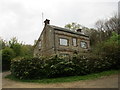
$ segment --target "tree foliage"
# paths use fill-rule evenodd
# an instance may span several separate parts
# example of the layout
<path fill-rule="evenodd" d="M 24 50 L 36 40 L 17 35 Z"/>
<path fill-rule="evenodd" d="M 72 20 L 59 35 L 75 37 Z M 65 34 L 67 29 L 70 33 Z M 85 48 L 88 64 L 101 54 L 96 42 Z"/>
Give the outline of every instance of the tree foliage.
<path fill-rule="evenodd" d="M 22 45 L 21 50 L 22 56 L 32 57 L 33 55 L 33 46 L 29 45 Z"/>
<path fill-rule="evenodd" d="M 10 63 L 12 58 L 13 59 L 15 56 L 15 52 L 13 51 L 14 50 L 8 47 L 7 47 L 3 49 L 2 50 L 2 69 L 5 70 L 9 69 L 10 67 Z"/>
<path fill-rule="evenodd" d="M 70 30 L 73 30 L 74 31 L 81 28 L 83 26 L 81 25 L 73 22 L 69 24 L 64 25 L 66 26 L 64 27 Z"/>
<path fill-rule="evenodd" d="M 112 32 L 116 32 L 116 33 L 120 34 L 120 18 L 117 17 L 117 15 L 114 15 L 114 16 L 108 19 L 102 20 L 98 20 L 95 24 L 95 26 L 98 31 L 102 31 L 106 32 L 106 36 L 107 35 L 110 37 L 112 34 Z"/>
<path fill-rule="evenodd" d="M 16 37 L 15 37 L 11 38 L 11 40 L 9 42 L 9 47 L 14 50 L 14 51 L 16 55 L 17 56 L 15 57 L 20 56 L 22 55 L 21 46 L 22 48 L 22 43 L 18 43 L 18 41 Z"/>
<path fill-rule="evenodd" d="M 97 28 L 88 28 L 79 24 L 75 23 L 66 24 L 65 27 L 66 28 L 67 28 L 74 31 L 79 28 L 82 28 L 82 32 L 86 35 L 88 35 L 90 38 L 90 42 L 91 46 L 95 46 L 96 44 L 101 43 L 104 41 L 105 41 L 111 37 L 112 36 L 112 32 L 116 32 L 116 33 L 120 34 L 120 18 L 117 17 L 117 15 L 114 15 L 114 16 L 108 19 L 103 20 L 99 20 L 95 23 L 95 27 Z"/>
<path fill-rule="evenodd" d="M 31 45 L 26 45 L 21 43 L 23 42 L 18 42 L 18 39 L 16 37 L 12 37 L 14 38 L 11 38 L 8 42 L 2 39 L 0 39 L 0 42 L 2 46 L 1 50 L 2 52 L 2 62 L 3 66 L 2 64 L 3 67 L 2 68 L 3 70 L 10 69 L 10 63 L 13 58 L 18 57 L 24 57 L 22 56 L 27 57 L 32 57 L 33 55 L 33 46 Z"/>

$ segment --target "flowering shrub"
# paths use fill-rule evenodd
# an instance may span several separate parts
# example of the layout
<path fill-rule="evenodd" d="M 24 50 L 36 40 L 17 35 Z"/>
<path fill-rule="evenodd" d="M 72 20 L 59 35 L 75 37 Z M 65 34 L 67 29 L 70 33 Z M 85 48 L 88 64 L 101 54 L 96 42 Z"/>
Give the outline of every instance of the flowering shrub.
<path fill-rule="evenodd" d="M 20 79 L 25 79 L 23 78 L 28 79 L 30 78 L 30 79 L 34 78 L 38 78 L 38 76 L 43 77 L 44 77 L 44 69 L 43 71 L 44 67 L 44 61 L 42 59 L 38 58 L 17 58 L 13 60 L 12 59 L 11 66 L 11 72 L 13 76 L 14 74 L 14 76 L 19 78 Z"/>
<path fill-rule="evenodd" d="M 11 71 L 12 75 L 13 75 L 19 78 L 19 79 L 23 79 L 46 78 L 60 77 L 65 76 L 83 75 L 84 75 L 92 73 L 99 72 L 112 69 L 116 69 L 115 68 L 111 66 L 115 65 L 117 66 L 117 64 L 115 60 L 110 58 L 106 57 L 97 56 L 92 54 L 86 53 L 87 54 L 83 53 L 85 54 L 74 55 L 72 60 L 66 60 L 63 58 L 57 57 L 59 56 L 54 56 L 50 58 L 46 59 L 40 58 L 19 58 L 12 60 L 11 65 Z"/>

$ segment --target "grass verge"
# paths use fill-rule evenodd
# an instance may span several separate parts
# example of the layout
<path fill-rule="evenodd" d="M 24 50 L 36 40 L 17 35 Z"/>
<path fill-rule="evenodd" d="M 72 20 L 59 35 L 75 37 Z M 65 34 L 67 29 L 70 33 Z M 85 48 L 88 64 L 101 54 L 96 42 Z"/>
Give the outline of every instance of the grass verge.
<path fill-rule="evenodd" d="M 4 78 L 6 78 L 17 81 L 24 82 L 28 82 L 41 83 L 47 84 L 50 83 L 58 83 L 62 82 L 60 83 L 66 82 L 70 82 L 84 80 L 91 80 L 99 78 L 103 76 L 107 76 L 120 73 L 120 70 L 109 70 L 111 71 L 106 71 L 98 73 L 88 74 L 90 75 L 78 76 L 71 76 L 67 77 L 53 78 L 40 79 L 28 80 L 22 80 L 18 79 L 11 75 L 8 75 Z"/>

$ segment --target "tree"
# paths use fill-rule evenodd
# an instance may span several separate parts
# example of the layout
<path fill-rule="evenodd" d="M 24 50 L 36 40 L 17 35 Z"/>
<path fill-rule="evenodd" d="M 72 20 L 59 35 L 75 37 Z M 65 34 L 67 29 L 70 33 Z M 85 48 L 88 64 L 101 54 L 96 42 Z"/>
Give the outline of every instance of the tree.
<path fill-rule="evenodd" d="M 0 46 L 1 44 L 2 48 L 0 48 L 0 54 L 2 54 L 2 64 L 3 68 L 2 66 L 3 70 L 9 70 L 10 68 L 10 63 L 12 59 L 20 56 L 25 57 L 32 57 L 33 55 L 33 46 L 31 45 L 24 45 L 20 42 L 17 41 L 19 40 L 15 37 L 11 38 L 8 42 L 0 38 Z"/>
<path fill-rule="evenodd" d="M 5 49 L 3 48 L 7 47 L 7 42 L 0 37 L 0 50 Z"/>
<path fill-rule="evenodd" d="M 101 42 L 106 40 L 110 38 L 112 36 L 112 32 L 116 32 L 116 33 L 120 34 L 120 18 L 117 17 L 117 15 L 114 15 L 114 16 L 108 19 L 103 20 L 99 20 L 95 23 L 95 27 L 97 28 L 90 28 L 92 29 L 83 26 L 79 24 L 75 23 L 72 23 L 65 25 L 65 28 L 75 31 L 77 29 L 82 28 L 82 32 L 86 35 L 88 35 L 90 38 L 90 44 L 94 46 L 95 45 L 98 43 L 102 43 Z"/>
<path fill-rule="evenodd" d="M 64 25 L 66 26 L 64 27 L 70 30 L 73 30 L 74 31 L 81 28 L 83 26 L 81 25 L 73 22 L 69 24 Z"/>
<path fill-rule="evenodd" d="M 32 57 L 33 55 L 33 46 L 29 45 L 22 45 L 21 49 L 22 53 L 23 54 L 21 55 L 27 57 L 25 56 L 29 57 Z"/>
<path fill-rule="evenodd" d="M 117 15 L 114 15 L 114 16 L 108 19 L 102 20 L 98 20 L 95 24 L 95 26 L 98 31 L 106 33 L 105 35 L 107 35 L 104 37 L 108 37 L 108 38 L 112 36 L 112 32 L 116 32 L 116 33 L 120 34 L 120 18 L 117 17 Z M 102 35 L 101 38 L 103 37 Z"/>
<path fill-rule="evenodd" d="M 13 48 L 14 53 L 15 51 L 15 56 L 21 56 L 22 55 L 21 46 L 22 48 L 22 43 L 19 43 L 16 37 L 15 37 L 11 38 L 11 40 L 9 42 L 9 46 L 12 50 Z"/>
<path fill-rule="evenodd" d="M 34 47 L 37 43 L 37 40 L 34 40 L 34 45 L 33 45 Z"/>
<path fill-rule="evenodd" d="M 103 20 L 99 20 L 95 23 L 95 27 L 96 27 L 98 31 L 104 31 L 104 21 Z"/>
<path fill-rule="evenodd" d="M 108 30 L 115 31 L 113 32 L 119 33 L 120 31 L 118 28 L 118 23 L 120 23 L 119 18 L 118 19 L 117 15 L 114 16 L 105 22 L 105 29 Z"/>
<path fill-rule="evenodd" d="M 82 28 L 82 33 L 84 33 L 84 34 L 89 36 L 90 38 L 90 44 L 93 45 L 98 42 L 99 42 L 98 38 L 99 40 L 99 32 L 95 29 L 89 29 L 89 28 L 76 23 L 72 23 L 70 24 L 65 25 L 65 28 L 69 29 L 74 31 L 80 28 Z"/>

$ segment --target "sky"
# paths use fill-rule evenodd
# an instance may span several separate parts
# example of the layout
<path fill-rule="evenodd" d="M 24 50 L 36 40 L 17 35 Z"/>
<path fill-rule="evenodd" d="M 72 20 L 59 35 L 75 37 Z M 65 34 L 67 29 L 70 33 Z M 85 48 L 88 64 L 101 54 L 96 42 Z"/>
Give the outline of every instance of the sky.
<path fill-rule="evenodd" d="M 108 19 L 113 16 L 114 16 L 114 14 L 118 12 L 118 1 L 120 0 L 0 0 L 0 37 L 5 40 L 10 40 L 10 38 L 15 37 L 17 37 L 19 41 L 23 41 L 26 44 L 34 44 L 34 40 L 37 40 L 39 37 L 42 31 L 44 26 L 43 22 L 45 19 L 49 19 L 50 20 L 50 24 L 53 25 L 63 27 L 67 24 L 73 22 L 79 23 L 80 24 L 86 27 L 90 28 L 94 28 L 94 25 L 97 20 L 104 19 Z M 42 16 L 42 12 L 43 14 L 43 19 Z"/>

